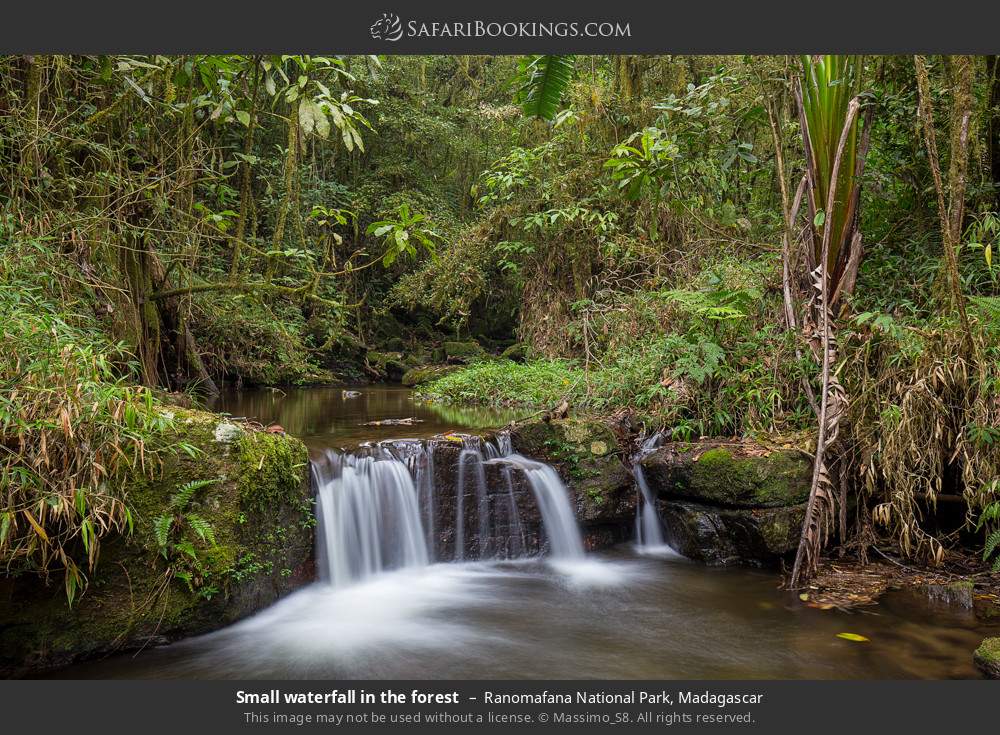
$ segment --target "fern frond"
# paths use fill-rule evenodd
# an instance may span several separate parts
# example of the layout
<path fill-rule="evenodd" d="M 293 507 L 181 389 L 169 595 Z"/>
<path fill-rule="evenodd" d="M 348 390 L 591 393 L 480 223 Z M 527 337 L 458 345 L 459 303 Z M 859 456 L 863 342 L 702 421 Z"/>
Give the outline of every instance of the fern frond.
<path fill-rule="evenodd" d="M 184 540 L 175 544 L 175 549 L 184 554 L 197 562 L 197 551 L 194 546 L 190 541 Z"/>
<path fill-rule="evenodd" d="M 1000 323 L 1000 297 L 992 296 L 972 296 L 969 299 L 979 312 L 990 321 Z"/>
<path fill-rule="evenodd" d="M 180 511 L 188 506 L 196 493 L 200 489 L 219 482 L 219 478 L 194 480 L 179 486 L 177 490 L 170 500 L 170 507 L 175 510 Z"/>
<path fill-rule="evenodd" d="M 1000 529 L 995 530 L 987 537 L 983 552 L 983 560 L 987 561 L 1000 545 Z M 1000 556 L 998 556 L 998 560 L 1000 560 Z"/>
<path fill-rule="evenodd" d="M 206 520 L 200 516 L 194 513 L 189 513 L 185 515 L 185 519 L 198 536 L 204 541 L 214 546 L 216 545 L 214 531 L 211 524 Z"/>
<path fill-rule="evenodd" d="M 170 531 L 174 522 L 174 517 L 171 515 L 160 515 L 154 519 L 154 533 L 157 544 L 162 554 L 166 557 Z"/>

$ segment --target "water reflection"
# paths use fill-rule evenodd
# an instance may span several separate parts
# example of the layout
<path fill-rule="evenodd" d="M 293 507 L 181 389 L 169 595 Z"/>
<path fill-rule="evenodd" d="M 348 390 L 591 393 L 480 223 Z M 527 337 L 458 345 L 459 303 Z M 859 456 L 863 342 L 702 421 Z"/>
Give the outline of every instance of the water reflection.
<path fill-rule="evenodd" d="M 423 438 L 455 429 L 479 430 L 497 428 L 525 415 L 525 410 L 501 410 L 478 407 L 459 407 L 416 400 L 411 390 L 403 387 L 378 385 L 358 387 L 322 387 L 270 389 L 224 393 L 209 406 L 214 410 L 227 412 L 236 417 L 244 417 L 265 424 L 278 423 L 289 433 L 303 439 L 312 450 L 333 447 L 350 448 L 366 441 L 401 438 Z M 419 423 L 407 426 L 392 425 L 364 426 L 367 422 L 408 418 L 420 419 Z M 350 398 L 350 392 L 359 394 Z"/>

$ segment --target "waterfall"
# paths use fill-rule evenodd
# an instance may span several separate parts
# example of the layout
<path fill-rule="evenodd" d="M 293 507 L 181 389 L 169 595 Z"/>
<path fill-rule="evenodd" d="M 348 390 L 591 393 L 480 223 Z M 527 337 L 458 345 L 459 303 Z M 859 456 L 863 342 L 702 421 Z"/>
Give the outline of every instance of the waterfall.
<path fill-rule="evenodd" d="M 324 462 L 314 463 L 317 492 L 318 531 L 322 549 L 318 556 L 321 578 L 336 587 L 362 580 L 384 570 L 406 567 L 416 567 L 428 564 L 428 554 L 416 491 L 412 477 L 405 463 L 383 448 L 377 448 L 373 453 L 365 455 L 326 453 Z"/>
<path fill-rule="evenodd" d="M 468 436 L 463 438 L 463 448 L 459 456 L 456 489 L 456 543 L 455 556 L 456 560 L 464 560 L 464 501 L 467 471 L 470 470 L 474 481 L 478 527 L 478 558 L 485 558 L 488 554 L 488 543 L 490 536 L 490 516 L 481 437 Z M 488 444 L 490 454 L 494 454 L 499 450 Z"/>
<path fill-rule="evenodd" d="M 452 489 L 435 486 L 434 444 L 414 440 L 398 440 L 363 446 L 351 454 L 328 450 L 312 464 L 317 498 L 317 561 L 321 579 L 335 586 L 344 586 L 392 569 L 425 566 L 434 560 L 437 541 L 435 520 L 448 526 L 436 512 L 436 506 Z M 495 441 L 485 442 L 478 437 L 464 437 L 456 460 L 454 550 L 453 560 L 465 559 L 466 494 L 475 500 L 478 558 L 523 556 L 530 548 L 517 498 L 529 498 L 522 475 L 536 503 L 552 556 L 558 559 L 583 559 L 585 550 L 568 491 L 552 467 L 513 452 L 509 434 L 499 434 Z M 488 486 L 486 469 L 494 466 Z"/>
<path fill-rule="evenodd" d="M 583 558 L 585 554 L 582 538 L 575 514 L 569 502 L 568 492 L 555 470 L 548 465 L 517 454 L 512 454 L 494 461 L 507 463 L 512 467 L 524 472 L 537 503 L 553 557 L 566 559 Z"/>
<path fill-rule="evenodd" d="M 638 511 L 636 517 L 636 537 L 639 547 L 663 547 L 665 543 L 661 525 L 653 496 L 648 485 L 641 462 L 642 458 L 656 449 L 662 441 L 662 434 L 656 433 L 642 441 L 638 454 L 633 458 L 632 468 L 634 477 L 640 494 Z"/>

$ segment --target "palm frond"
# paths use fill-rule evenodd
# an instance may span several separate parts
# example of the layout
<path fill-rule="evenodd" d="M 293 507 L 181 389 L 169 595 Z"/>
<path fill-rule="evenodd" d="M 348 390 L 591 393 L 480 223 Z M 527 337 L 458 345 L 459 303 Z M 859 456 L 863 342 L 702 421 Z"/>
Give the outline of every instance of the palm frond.
<path fill-rule="evenodd" d="M 551 121 L 557 113 L 563 97 L 573 76 L 575 61 L 575 55 L 541 55 L 529 62 L 526 68 L 528 78 L 519 91 L 520 104 L 525 115 Z"/>

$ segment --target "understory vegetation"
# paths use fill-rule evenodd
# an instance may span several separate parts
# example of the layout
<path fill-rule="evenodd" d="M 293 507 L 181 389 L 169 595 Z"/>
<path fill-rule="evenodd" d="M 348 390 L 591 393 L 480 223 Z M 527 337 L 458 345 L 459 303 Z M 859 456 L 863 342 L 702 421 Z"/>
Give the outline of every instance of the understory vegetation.
<path fill-rule="evenodd" d="M 0 57 L 0 561 L 9 571 L 61 571 L 71 598 L 96 558 L 100 537 L 129 529 L 128 485 L 136 475 L 152 476 L 162 454 L 186 449 L 164 440 L 178 392 L 204 396 L 232 387 L 398 379 L 409 368 L 446 362 L 463 366 L 417 388 L 424 398 L 446 402 L 546 407 L 565 401 L 576 411 L 629 415 L 676 438 L 776 436 L 818 456 L 813 495 L 824 503 L 812 520 L 819 549 L 829 536 L 864 555 L 873 543 L 892 543 L 902 555 L 938 565 L 962 547 L 992 559 L 1000 526 L 1000 298 L 995 257 L 1000 228 L 1000 67 L 996 57 L 389 57 L 188 55 Z M 177 552 L 176 528 L 198 529 L 181 502 L 162 522 L 164 554 Z"/>

